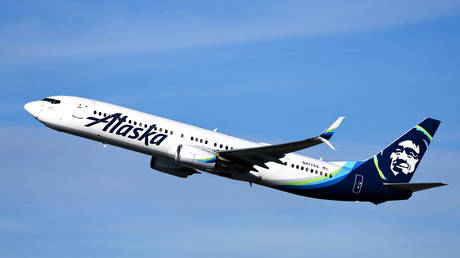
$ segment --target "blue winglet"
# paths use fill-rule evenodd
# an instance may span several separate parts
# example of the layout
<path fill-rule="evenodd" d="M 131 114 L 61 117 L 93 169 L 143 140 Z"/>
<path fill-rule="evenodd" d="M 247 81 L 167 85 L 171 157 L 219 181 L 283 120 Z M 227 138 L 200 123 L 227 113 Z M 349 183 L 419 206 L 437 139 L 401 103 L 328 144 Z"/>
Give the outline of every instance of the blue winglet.
<path fill-rule="evenodd" d="M 339 126 L 345 117 L 339 117 L 336 121 L 323 132 L 320 136 L 322 138 L 328 140 L 332 137 L 335 131 Z"/>

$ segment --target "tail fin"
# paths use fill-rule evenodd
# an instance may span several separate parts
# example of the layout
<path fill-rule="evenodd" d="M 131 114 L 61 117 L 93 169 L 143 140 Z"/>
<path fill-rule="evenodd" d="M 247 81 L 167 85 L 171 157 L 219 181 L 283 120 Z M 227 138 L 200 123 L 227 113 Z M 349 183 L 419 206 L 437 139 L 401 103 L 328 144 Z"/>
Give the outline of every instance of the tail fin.
<path fill-rule="evenodd" d="M 440 123 L 440 121 L 430 118 L 426 118 L 421 122 L 388 146 L 372 158 L 375 166 L 381 179 L 386 182 L 393 183 L 406 183 L 410 181 L 424 154 L 432 140 L 435 133 Z"/>

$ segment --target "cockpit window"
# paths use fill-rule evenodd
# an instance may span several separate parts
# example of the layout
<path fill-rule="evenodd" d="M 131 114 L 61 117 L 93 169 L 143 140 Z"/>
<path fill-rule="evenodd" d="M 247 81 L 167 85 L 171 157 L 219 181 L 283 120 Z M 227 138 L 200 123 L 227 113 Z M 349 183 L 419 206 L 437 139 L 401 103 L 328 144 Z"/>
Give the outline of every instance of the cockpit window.
<path fill-rule="evenodd" d="M 52 104 L 60 104 L 61 102 L 60 100 L 49 98 L 44 98 L 43 101 L 46 101 L 51 103 Z"/>

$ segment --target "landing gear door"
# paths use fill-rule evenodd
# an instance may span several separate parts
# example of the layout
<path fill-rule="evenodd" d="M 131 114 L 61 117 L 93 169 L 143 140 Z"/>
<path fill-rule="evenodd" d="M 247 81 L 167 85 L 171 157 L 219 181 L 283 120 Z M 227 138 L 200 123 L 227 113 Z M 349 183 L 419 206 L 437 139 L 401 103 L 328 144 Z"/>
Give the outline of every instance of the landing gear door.
<path fill-rule="evenodd" d="M 363 184 L 363 176 L 358 174 L 356 174 L 355 179 L 355 180 L 352 192 L 356 194 L 359 194 L 362 188 Z"/>
<path fill-rule="evenodd" d="M 87 103 L 84 102 L 86 101 L 81 100 L 77 100 L 76 103 L 73 115 L 73 117 L 80 119 L 82 119 L 84 117 L 86 109 L 88 108 Z"/>

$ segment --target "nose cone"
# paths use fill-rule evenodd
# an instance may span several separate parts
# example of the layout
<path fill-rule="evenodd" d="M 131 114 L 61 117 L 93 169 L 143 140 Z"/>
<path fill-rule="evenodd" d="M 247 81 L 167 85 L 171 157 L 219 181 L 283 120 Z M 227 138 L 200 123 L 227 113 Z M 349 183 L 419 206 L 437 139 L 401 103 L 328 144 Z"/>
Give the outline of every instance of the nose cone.
<path fill-rule="evenodd" d="M 32 102 L 27 103 L 24 105 L 24 109 L 30 114 L 34 117 L 37 118 L 40 111 L 39 101 L 34 101 Z"/>

